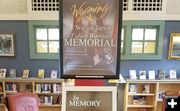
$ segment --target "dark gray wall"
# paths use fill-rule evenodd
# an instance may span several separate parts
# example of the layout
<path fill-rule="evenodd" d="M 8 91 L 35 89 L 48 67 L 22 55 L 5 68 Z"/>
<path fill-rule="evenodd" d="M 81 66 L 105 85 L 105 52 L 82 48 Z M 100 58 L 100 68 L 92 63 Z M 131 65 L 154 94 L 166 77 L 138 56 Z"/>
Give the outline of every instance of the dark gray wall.
<path fill-rule="evenodd" d="M 50 76 L 50 73 L 51 69 L 58 69 L 59 66 L 58 61 L 59 60 L 31 60 L 29 56 L 29 49 L 28 26 L 28 22 L 26 21 L 0 21 L 0 32 L 13 33 L 15 33 L 16 37 L 16 56 L 14 57 L 0 57 L 0 68 L 6 68 L 7 70 L 7 75 L 8 77 L 10 67 L 11 68 L 13 68 L 17 69 L 17 76 L 20 77 L 22 76 L 22 71 L 25 67 L 26 68 L 30 69 L 30 77 L 36 77 L 37 75 L 37 70 L 41 68 L 44 68 L 46 72 L 45 76 L 48 77 Z"/>
<path fill-rule="evenodd" d="M 50 70 L 53 69 L 58 69 L 59 65 L 59 61 L 57 60 L 31 60 L 29 56 L 29 51 L 28 32 L 28 26 L 27 21 L 0 21 L 0 32 L 6 32 L 15 33 L 16 35 L 16 57 L 12 58 L 13 57 L 0 57 L 0 68 L 4 68 L 8 69 L 8 73 L 10 68 L 16 68 L 17 70 L 17 76 L 21 77 L 22 75 L 22 71 L 25 67 L 30 69 L 30 75 L 31 77 L 35 77 L 38 69 L 43 68 L 47 71 L 46 72 L 45 76 L 48 77 L 50 76 Z M 177 72 L 180 73 L 180 61 L 176 60 L 169 60 L 167 59 L 168 53 L 169 40 L 169 36 L 171 32 L 180 32 L 180 21 L 167 21 L 165 25 L 164 38 L 163 55 L 163 59 L 159 61 L 121 61 L 121 74 L 126 77 L 128 77 L 128 71 L 132 69 L 134 69 L 138 71 L 140 70 L 144 70 L 148 71 L 149 70 L 153 70 L 157 71 L 158 69 L 162 69 L 166 71 L 167 74 L 169 70 L 170 69 L 174 69 L 178 63 Z"/>

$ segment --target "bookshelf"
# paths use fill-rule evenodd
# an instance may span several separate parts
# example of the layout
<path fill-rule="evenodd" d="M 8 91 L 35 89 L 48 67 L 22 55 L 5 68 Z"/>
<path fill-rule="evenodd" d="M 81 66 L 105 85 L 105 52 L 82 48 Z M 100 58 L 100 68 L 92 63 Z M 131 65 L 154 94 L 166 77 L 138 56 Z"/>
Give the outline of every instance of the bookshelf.
<path fill-rule="evenodd" d="M 136 80 L 126 79 L 125 87 L 124 106 L 124 111 L 162 111 L 162 96 L 166 93 L 180 93 L 180 81 L 179 79 L 175 80 L 170 79 L 156 80 Z M 140 103 L 138 101 L 142 99 L 135 99 L 139 97 L 145 97 L 145 101 L 143 105 L 143 103 L 138 104 Z M 145 87 L 149 90 L 148 91 L 144 91 L 144 87 Z"/>
<path fill-rule="evenodd" d="M 5 109 L 6 107 L 4 102 L 7 95 L 13 94 L 19 92 L 31 92 L 35 93 L 39 96 L 40 100 L 40 110 L 38 111 L 60 111 L 61 107 L 62 85 L 64 85 L 64 81 L 61 79 L 55 79 L 45 78 L 41 79 L 35 78 L 7 78 L 3 79 L 0 79 L 0 111 L 5 111 Z"/>
<path fill-rule="evenodd" d="M 131 110 L 136 111 L 136 110 L 138 111 L 142 110 L 155 111 L 156 109 L 155 103 L 157 87 L 155 83 L 148 83 L 138 82 L 130 81 L 128 82 L 127 82 L 125 90 L 126 91 L 125 95 L 126 93 L 125 100 L 126 100 L 125 105 L 125 111 L 133 111 Z"/>

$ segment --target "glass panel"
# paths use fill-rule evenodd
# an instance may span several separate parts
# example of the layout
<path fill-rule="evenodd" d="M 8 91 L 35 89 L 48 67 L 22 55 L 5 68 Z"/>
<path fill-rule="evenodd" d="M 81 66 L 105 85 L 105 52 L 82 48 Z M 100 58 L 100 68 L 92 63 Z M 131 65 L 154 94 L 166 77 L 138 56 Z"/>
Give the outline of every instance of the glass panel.
<path fill-rule="evenodd" d="M 39 40 L 47 40 L 47 29 L 43 28 L 37 28 L 36 31 L 36 39 Z"/>
<path fill-rule="evenodd" d="M 145 29 L 145 40 L 156 40 L 156 29 Z"/>
<path fill-rule="evenodd" d="M 131 54 L 132 53 L 142 53 L 143 45 L 143 43 L 141 42 L 132 42 Z"/>
<path fill-rule="evenodd" d="M 121 53 L 123 53 L 123 49 L 124 45 L 123 47 L 123 42 L 121 42 Z"/>
<path fill-rule="evenodd" d="M 37 41 L 37 53 L 47 53 L 48 52 L 47 43 L 48 42 L 42 41 Z"/>
<path fill-rule="evenodd" d="M 52 41 L 54 42 L 49 42 L 49 52 L 52 53 L 58 53 L 59 51 L 59 42 L 57 41 Z"/>
<path fill-rule="evenodd" d="M 145 42 L 144 45 L 144 53 L 155 53 L 156 46 L 156 42 Z"/>
<path fill-rule="evenodd" d="M 124 28 L 122 28 L 121 35 L 121 40 L 124 40 Z"/>
<path fill-rule="evenodd" d="M 173 50 L 179 50 L 180 48 L 180 37 L 178 36 L 174 36 L 173 39 L 173 43 L 172 41 L 173 45 L 172 43 L 173 47 Z"/>
<path fill-rule="evenodd" d="M 139 29 L 135 28 L 137 29 L 134 28 L 132 32 L 132 40 L 143 40 L 143 29 Z"/>
<path fill-rule="evenodd" d="M 180 40 L 180 36 L 174 36 L 173 39 L 173 49 L 175 50 L 179 50 L 180 46 L 179 47 Z"/>
<path fill-rule="evenodd" d="M 48 30 L 49 32 L 49 36 L 48 34 L 49 40 L 59 40 L 59 29 L 57 28 L 53 28 L 55 29 L 50 29 Z"/>

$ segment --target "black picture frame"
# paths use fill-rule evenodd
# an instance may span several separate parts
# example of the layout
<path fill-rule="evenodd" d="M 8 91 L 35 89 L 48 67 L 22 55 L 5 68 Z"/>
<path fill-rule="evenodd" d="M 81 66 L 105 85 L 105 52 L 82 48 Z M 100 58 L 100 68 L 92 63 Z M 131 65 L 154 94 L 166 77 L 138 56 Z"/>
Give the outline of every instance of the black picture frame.
<path fill-rule="evenodd" d="M 0 32 L 0 56 L 3 57 L 15 57 L 16 52 L 15 45 L 15 34 L 13 33 L 6 33 L 2 32 L 1 34 Z"/>
<path fill-rule="evenodd" d="M 60 72 L 61 78 L 76 78 L 103 79 L 107 78 L 110 79 L 114 79 L 119 78 L 120 68 L 121 37 L 122 21 L 122 8 L 123 0 L 93 0 L 93 2 L 90 0 L 60 0 L 59 5 L 59 18 L 60 40 Z M 96 12 L 87 12 L 88 8 L 96 8 Z M 87 11 L 86 14 L 82 15 L 82 10 Z M 92 46 L 89 42 L 93 41 L 94 43 Z M 101 62 L 101 65 L 96 65 Z M 93 38 L 87 38 L 91 36 Z"/>

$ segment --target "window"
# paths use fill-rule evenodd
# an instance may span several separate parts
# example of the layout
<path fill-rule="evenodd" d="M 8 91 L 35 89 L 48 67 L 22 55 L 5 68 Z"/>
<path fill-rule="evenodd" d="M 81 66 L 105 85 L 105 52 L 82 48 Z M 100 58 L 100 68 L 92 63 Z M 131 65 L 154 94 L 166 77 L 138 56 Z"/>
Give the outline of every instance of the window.
<path fill-rule="evenodd" d="M 59 33 L 58 22 L 52 21 L 29 21 L 29 36 L 30 54 L 30 58 L 33 59 L 58 59 L 59 53 Z"/>
<path fill-rule="evenodd" d="M 156 47 L 157 39 L 157 35 L 158 27 L 156 28 L 157 27 L 152 28 L 154 27 L 150 28 L 152 27 L 133 27 L 132 30 L 132 36 L 131 49 L 131 53 L 140 53 L 142 54 L 149 53 L 153 54 L 156 53 Z"/>
<path fill-rule="evenodd" d="M 121 59 L 130 60 L 159 60 L 162 58 L 163 38 L 164 22 L 162 21 L 125 21 L 123 25 L 124 28 L 122 30 L 123 35 L 122 36 L 122 42 L 121 47 L 123 46 L 124 50 L 123 48 L 124 53 L 123 54 L 121 50 Z"/>
<path fill-rule="evenodd" d="M 58 53 L 59 51 L 59 28 L 37 28 L 35 29 L 36 31 L 35 30 L 36 36 L 36 48 L 37 48 L 36 52 L 39 53 Z"/>

